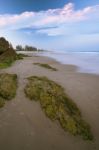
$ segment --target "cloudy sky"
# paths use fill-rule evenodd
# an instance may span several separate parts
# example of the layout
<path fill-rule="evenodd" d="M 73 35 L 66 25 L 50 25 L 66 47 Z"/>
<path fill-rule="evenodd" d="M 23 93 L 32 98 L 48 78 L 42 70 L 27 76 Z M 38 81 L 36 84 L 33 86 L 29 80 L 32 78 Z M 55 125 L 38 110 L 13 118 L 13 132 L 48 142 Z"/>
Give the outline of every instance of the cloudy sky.
<path fill-rule="evenodd" d="M 27 44 L 35 46 L 39 48 L 48 49 L 48 50 L 69 51 L 99 51 L 99 0 L 44 0 L 0 0 L 0 36 L 4 36 L 5 37 L 10 41 L 11 41 L 14 46 L 18 44 L 24 45 Z"/>

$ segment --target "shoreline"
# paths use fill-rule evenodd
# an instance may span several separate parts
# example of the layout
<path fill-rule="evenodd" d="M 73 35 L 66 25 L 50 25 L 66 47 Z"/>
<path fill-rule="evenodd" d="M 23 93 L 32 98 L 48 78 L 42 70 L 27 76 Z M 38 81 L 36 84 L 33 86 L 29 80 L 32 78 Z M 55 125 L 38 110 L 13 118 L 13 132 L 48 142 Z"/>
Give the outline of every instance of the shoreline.
<path fill-rule="evenodd" d="M 72 66 L 76 67 L 76 70 L 78 73 L 93 74 L 93 75 L 99 75 L 99 72 L 94 72 L 94 71 L 92 71 L 90 69 L 89 70 L 87 70 L 80 66 L 76 64 L 73 64 L 73 63 L 66 63 L 61 61 L 61 60 L 57 60 L 57 58 L 54 58 L 50 56 L 44 56 L 44 57 L 48 57 L 49 59 L 52 59 L 53 61 L 55 61 L 63 65 Z M 42 57 L 42 54 L 41 57 Z M 39 55 L 38 55 L 39 56 Z M 87 69 L 88 69 L 88 68 Z M 90 70 L 90 71 L 89 70 Z"/>
<path fill-rule="evenodd" d="M 0 141 L 0 147 L 2 150 L 6 150 L 7 148 L 17 150 L 22 150 L 20 149 L 28 150 L 26 149 L 32 150 L 33 148 L 37 150 L 41 149 L 43 150 L 47 149 L 50 150 L 61 150 L 59 149 L 65 150 L 67 149 L 72 150 L 76 149 L 77 150 L 98 150 L 99 148 L 99 100 L 98 102 L 99 96 L 99 75 L 97 75 L 82 73 L 77 72 L 77 66 L 73 65 L 68 65 L 62 64 L 55 60 L 51 58 L 45 56 L 41 56 L 37 57 L 33 56 L 34 57 L 26 57 L 22 60 L 16 61 L 11 67 L 1 70 L 1 72 L 16 73 L 18 76 L 19 81 L 17 95 L 12 101 L 8 102 L 4 108 L 0 109 L 0 134 L 1 132 Z M 38 102 L 30 101 L 26 98 L 23 90 L 27 82 L 26 78 L 32 75 L 41 76 L 46 76 L 50 79 L 61 85 L 65 90 L 68 95 L 77 105 L 81 111 L 83 117 L 90 125 L 95 138 L 95 140 L 93 143 L 85 141 L 83 141 L 80 137 L 72 136 L 67 132 L 61 129 L 60 125 L 55 122 L 51 122 L 45 115 L 42 111 Z M 58 71 L 51 71 L 45 68 L 38 66 L 32 64 L 37 62 L 38 63 L 47 63 L 52 66 L 58 69 Z"/>
<path fill-rule="evenodd" d="M 79 66 L 78 66 L 74 64 L 66 64 L 61 62 L 56 59 L 49 56 L 44 56 L 36 55 L 38 56 L 33 55 L 35 56 L 29 56 L 32 57 L 42 57 L 43 59 L 43 57 L 53 61 L 53 63 L 58 63 L 56 64 L 64 66 L 68 69 L 66 70 L 70 70 L 74 72 L 83 74 L 95 76 L 99 76 L 99 74 L 98 73 L 86 72 L 81 71 Z M 51 64 L 50 62 L 49 64 Z"/>
<path fill-rule="evenodd" d="M 48 57 L 57 61 L 62 64 L 72 65 L 72 64 L 77 66 L 78 68 L 78 72 L 85 73 L 98 74 L 99 76 L 99 68 L 97 64 L 99 63 L 98 51 L 97 53 L 87 53 L 83 52 L 83 53 L 78 52 L 72 53 L 74 52 L 61 53 L 43 52 L 25 52 L 23 51 L 22 53 L 27 53 L 27 55 L 34 56 L 32 55 L 37 56 L 43 56 Z M 18 52 L 20 53 L 22 52 Z"/>

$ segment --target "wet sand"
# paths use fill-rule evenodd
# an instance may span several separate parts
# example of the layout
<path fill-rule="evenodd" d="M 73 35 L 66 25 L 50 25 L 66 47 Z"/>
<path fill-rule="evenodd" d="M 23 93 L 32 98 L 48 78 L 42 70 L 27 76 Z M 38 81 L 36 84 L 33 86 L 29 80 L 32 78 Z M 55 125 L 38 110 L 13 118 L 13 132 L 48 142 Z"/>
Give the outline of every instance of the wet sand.
<path fill-rule="evenodd" d="M 77 67 L 72 65 L 63 65 L 57 62 L 52 59 L 45 57 L 28 57 L 14 63 L 11 67 L 6 69 L 0 70 L 0 72 L 15 73 L 18 75 L 18 87 L 16 97 L 12 100 L 6 103 L 4 107 L 0 111 L 0 150 L 99 150 L 99 76 L 95 75 L 80 73 L 77 72 Z M 64 87 L 66 92 L 75 102 L 78 106 L 82 113 L 84 119 L 90 124 L 95 138 L 95 142 L 90 142 L 82 140 L 82 138 L 78 136 L 73 136 L 63 130 L 57 122 L 53 122 L 48 119 L 45 115 L 41 109 L 40 104 L 36 102 L 28 100 L 24 93 L 24 88 L 27 82 L 26 78 L 33 75 L 42 76 L 46 76 L 50 79 L 55 81 Z M 45 68 L 40 67 L 32 64 L 36 62 L 47 63 L 58 69 L 58 71 L 52 71 Z"/>

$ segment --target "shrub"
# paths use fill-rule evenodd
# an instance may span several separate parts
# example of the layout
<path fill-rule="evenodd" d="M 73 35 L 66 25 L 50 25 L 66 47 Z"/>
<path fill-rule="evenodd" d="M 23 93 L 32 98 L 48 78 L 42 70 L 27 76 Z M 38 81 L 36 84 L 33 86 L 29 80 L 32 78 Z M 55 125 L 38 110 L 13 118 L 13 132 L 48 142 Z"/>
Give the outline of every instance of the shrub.
<path fill-rule="evenodd" d="M 4 38 L 2 36 L 0 39 L 0 54 L 1 54 L 7 50 L 10 46 L 9 42 Z"/>
<path fill-rule="evenodd" d="M 11 65 L 14 61 L 18 59 L 18 57 L 16 53 L 11 44 L 9 44 L 9 43 L 6 39 L 2 37 L 1 39 L 0 37 L 0 68 L 5 68 L 11 66 Z"/>
<path fill-rule="evenodd" d="M 22 53 L 18 54 L 17 55 L 17 60 L 23 59 L 25 57 L 30 57 L 28 55 L 24 54 L 20 54 Z"/>

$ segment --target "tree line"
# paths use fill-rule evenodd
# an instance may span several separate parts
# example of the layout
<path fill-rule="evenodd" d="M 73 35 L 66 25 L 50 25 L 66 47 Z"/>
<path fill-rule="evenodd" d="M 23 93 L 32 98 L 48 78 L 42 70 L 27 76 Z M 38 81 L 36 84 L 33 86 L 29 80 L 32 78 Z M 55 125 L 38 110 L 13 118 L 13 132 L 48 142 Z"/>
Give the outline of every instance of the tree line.
<path fill-rule="evenodd" d="M 16 47 L 16 51 L 44 51 L 46 50 L 39 49 L 35 47 L 27 45 L 24 47 L 21 45 L 17 45 Z"/>
<path fill-rule="evenodd" d="M 42 51 L 40 52 L 45 51 L 47 50 L 39 49 L 33 46 L 25 45 L 24 47 L 21 45 L 17 45 L 15 49 L 13 48 L 12 44 L 7 41 L 4 37 L 0 37 L 0 54 L 1 54 L 8 50 L 8 49 L 12 49 L 18 51 Z"/>

